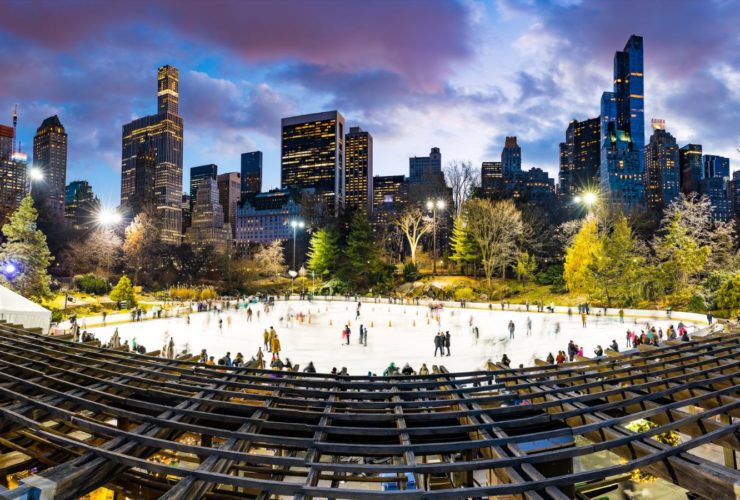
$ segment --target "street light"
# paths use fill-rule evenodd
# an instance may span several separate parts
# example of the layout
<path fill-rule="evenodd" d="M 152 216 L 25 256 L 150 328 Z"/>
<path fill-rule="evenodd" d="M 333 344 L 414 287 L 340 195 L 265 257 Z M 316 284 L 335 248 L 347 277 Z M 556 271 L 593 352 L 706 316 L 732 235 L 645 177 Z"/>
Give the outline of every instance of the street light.
<path fill-rule="evenodd" d="M 303 221 L 294 219 L 289 222 L 289 224 L 293 229 L 293 250 L 292 269 L 295 269 L 296 265 L 296 233 L 298 228 L 304 228 L 305 224 Z"/>
<path fill-rule="evenodd" d="M 33 194 L 32 193 L 32 187 L 34 181 L 42 181 L 44 178 L 44 174 L 42 170 L 36 167 L 31 167 L 28 172 L 29 184 L 29 195 Z"/>
<path fill-rule="evenodd" d="M 445 209 L 446 205 L 445 201 L 442 199 L 431 200 L 431 199 L 427 201 L 426 206 L 428 210 L 432 211 L 433 217 L 433 275 L 436 274 L 437 256 L 437 211 Z"/>
<path fill-rule="evenodd" d="M 591 207 L 595 205 L 598 201 L 598 194 L 593 191 L 586 191 L 579 195 L 574 197 L 573 201 L 577 204 L 582 204 L 590 211 Z"/>
<path fill-rule="evenodd" d="M 122 221 L 122 217 L 120 213 L 113 209 L 101 208 L 99 212 L 96 213 L 96 219 L 99 225 L 106 227 L 116 226 Z"/>
<path fill-rule="evenodd" d="M 291 282 L 291 296 L 294 292 L 294 282 L 295 278 L 298 274 L 297 272 L 293 270 L 289 270 L 288 274 L 290 275 L 292 281 Z"/>

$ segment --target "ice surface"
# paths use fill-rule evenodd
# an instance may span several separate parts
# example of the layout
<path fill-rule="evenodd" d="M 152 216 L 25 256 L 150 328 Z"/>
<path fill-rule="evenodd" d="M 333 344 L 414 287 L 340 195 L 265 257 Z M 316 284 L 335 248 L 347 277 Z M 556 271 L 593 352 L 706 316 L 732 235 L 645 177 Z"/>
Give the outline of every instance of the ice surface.
<path fill-rule="evenodd" d="M 625 318 L 624 325 L 615 317 L 589 316 L 587 328 L 582 328 L 580 316 L 554 313 L 501 311 L 498 305 L 493 310 L 468 308 L 444 308 L 439 315 L 439 326 L 427 306 L 363 303 L 356 320 L 356 303 L 340 301 L 292 301 L 277 303 L 269 314 L 265 314 L 261 305 L 251 304 L 254 315 L 251 322 L 247 321 L 246 309 L 191 314 L 189 326 L 184 317 L 112 325 L 90 329 L 105 343 L 117 327 L 122 341 L 135 339 L 149 351 L 161 349 L 169 335 L 173 337 L 178 353 L 185 349 L 196 354 L 204 348 L 217 359 L 229 351 L 233 359 L 239 351 L 249 360 L 263 343 L 263 329 L 274 326 L 282 344 L 281 360 L 287 358 L 303 367 L 311 360 L 319 372 L 328 372 L 333 367 L 347 367 L 350 374 L 363 375 L 372 372 L 380 375 L 392 360 L 399 368 L 408 362 L 416 370 L 425 362 L 431 371 L 432 364 L 444 365 L 450 371 L 480 370 L 488 358 L 498 362 L 505 352 L 511 360 L 513 367 L 523 364 L 531 367 L 535 358 L 545 359 L 548 353 L 566 349 L 569 339 L 584 347 L 584 355 L 591 356 L 598 343 L 605 349 L 615 338 L 621 350 L 625 348 L 627 328 L 642 330 L 648 323 L 664 329 L 678 321 Z M 433 357 L 434 345 L 433 337 L 439 329 L 451 333 L 451 357 Z M 359 324 L 363 324 L 369 331 L 367 346 L 359 345 Z M 350 345 L 343 345 L 341 332 L 345 324 L 349 324 L 352 331 Z M 306 314 L 304 322 L 286 320 L 289 312 Z M 515 339 L 509 340 L 507 325 L 511 319 L 516 324 Z M 526 336 L 526 324 L 528 316 L 532 323 L 532 335 Z M 472 332 L 471 325 L 479 327 L 479 339 Z M 259 309 L 261 313 L 258 320 L 255 313 Z M 555 333 L 558 323 L 560 332 Z M 219 318 L 223 326 L 219 329 Z"/>

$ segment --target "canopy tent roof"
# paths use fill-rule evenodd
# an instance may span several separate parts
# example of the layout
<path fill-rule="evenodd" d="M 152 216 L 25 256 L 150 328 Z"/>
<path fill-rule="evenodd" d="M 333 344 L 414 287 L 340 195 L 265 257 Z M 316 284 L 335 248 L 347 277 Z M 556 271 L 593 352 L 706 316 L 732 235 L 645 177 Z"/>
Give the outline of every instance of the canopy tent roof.
<path fill-rule="evenodd" d="M 41 328 L 44 333 L 48 331 L 51 321 L 52 313 L 48 310 L 3 286 L 0 284 L 0 319 L 11 324 L 21 325 L 25 328 Z"/>

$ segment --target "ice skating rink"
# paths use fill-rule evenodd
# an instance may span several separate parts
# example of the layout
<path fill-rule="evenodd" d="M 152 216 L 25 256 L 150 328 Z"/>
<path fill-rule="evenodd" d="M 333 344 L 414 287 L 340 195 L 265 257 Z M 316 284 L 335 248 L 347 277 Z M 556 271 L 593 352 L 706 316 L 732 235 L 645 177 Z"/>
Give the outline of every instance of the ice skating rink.
<path fill-rule="evenodd" d="M 615 338 L 621 351 L 625 348 L 625 335 L 628 328 L 640 330 L 649 324 L 666 329 L 671 324 L 677 325 L 677 320 L 658 319 L 654 320 L 626 318 L 622 325 L 617 317 L 589 316 L 587 328 L 582 328 L 580 316 L 554 313 L 519 312 L 482 309 L 449 307 L 439 311 L 439 322 L 427 306 L 362 303 L 360 317 L 356 319 L 356 303 L 340 301 L 280 301 L 265 315 L 262 304 L 252 304 L 252 321 L 247 321 L 246 309 L 196 313 L 190 314 L 190 324 L 182 317 L 121 324 L 89 329 L 103 342 L 107 342 L 117 327 L 122 341 L 135 339 L 149 351 L 160 349 L 171 335 L 174 339 L 177 354 L 186 349 L 195 354 L 204 348 L 216 359 L 231 351 L 232 360 L 239 351 L 249 360 L 263 344 L 263 329 L 274 326 L 282 346 L 281 359 L 289 359 L 303 368 L 311 360 L 319 372 L 329 372 L 332 367 L 346 367 L 351 375 L 366 375 L 368 371 L 380 375 L 392 360 L 399 368 L 408 362 L 416 371 L 425 362 L 431 371 L 432 364 L 444 365 L 450 371 L 480 370 L 488 358 L 498 362 L 505 352 L 511 360 L 513 367 L 523 364 L 529 367 L 535 358 L 545 359 L 550 351 L 555 356 L 558 350 L 565 350 L 569 339 L 584 347 L 584 355 L 590 357 L 598 344 L 605 349 Z M 451 357 L 434 357 L 434 336 L 438 330 L 451 332 Z M 359 327 L 361 323 L 369 330 L 367 346 L 359 345 Z M 352 330 L 350 345 L 343 345 L 341 331 L 346 323 Z M 509 340 L 508 324 L 511 319 L 516 324 L 515 339 Z M 304 322 L 285 319 L 300 313 L 305 315 Z M 531 318 L 533 334 L 526 336 L 527 318 Z M 479 328 L 479 339 L 472 332 L 471 325 Z M 270 354 L 266 354 L 266 362 L 270 362 Z M 219 329 L 219 318 L 224 321 Z M 255 313 L 261 311 L 259 319 Z"/>

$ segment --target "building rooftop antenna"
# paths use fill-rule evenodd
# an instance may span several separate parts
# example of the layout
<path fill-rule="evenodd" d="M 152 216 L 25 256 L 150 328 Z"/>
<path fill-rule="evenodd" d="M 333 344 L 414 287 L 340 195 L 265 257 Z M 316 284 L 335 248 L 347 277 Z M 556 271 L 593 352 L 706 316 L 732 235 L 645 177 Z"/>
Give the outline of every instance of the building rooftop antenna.
<path fill-rule="evenodd" d="M 17 133 L 18 111 L 18 104 L 16 103 L 14 108 L 13 115 L 13 144 L 12 153 L 16 153 L 16 143 Z"/>

